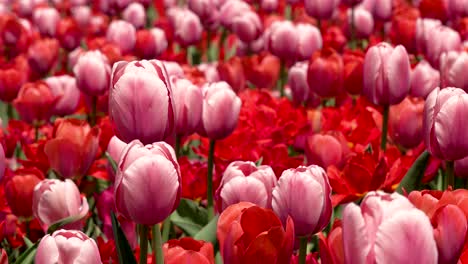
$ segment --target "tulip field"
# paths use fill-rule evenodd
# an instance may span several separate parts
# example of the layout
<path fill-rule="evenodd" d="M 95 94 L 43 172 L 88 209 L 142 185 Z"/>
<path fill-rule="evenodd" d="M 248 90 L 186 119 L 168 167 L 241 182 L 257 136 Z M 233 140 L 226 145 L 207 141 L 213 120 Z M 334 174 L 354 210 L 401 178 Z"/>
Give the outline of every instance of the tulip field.
<path fill-rule="evenodd" d="M 0 264 L 412 264 L 468 264 L 468 0 L 0 0 Z"/>

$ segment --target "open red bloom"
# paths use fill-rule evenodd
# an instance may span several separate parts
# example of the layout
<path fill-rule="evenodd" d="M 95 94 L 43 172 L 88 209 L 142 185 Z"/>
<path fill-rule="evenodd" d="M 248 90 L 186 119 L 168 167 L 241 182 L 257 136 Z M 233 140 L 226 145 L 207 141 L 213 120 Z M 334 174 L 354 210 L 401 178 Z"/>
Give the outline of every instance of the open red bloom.
<path fill-rule="evenodd" d="M 190 237 L 186 237 L 179 239 L 173 239 L 164 244 L 163 248 L 164 258 L 164 262 L 167 264 L 189 263 L 204 264 L 214 264 L 214 253 L 213 246 L 211 243 L 203 241 L 198 241 Z"/>

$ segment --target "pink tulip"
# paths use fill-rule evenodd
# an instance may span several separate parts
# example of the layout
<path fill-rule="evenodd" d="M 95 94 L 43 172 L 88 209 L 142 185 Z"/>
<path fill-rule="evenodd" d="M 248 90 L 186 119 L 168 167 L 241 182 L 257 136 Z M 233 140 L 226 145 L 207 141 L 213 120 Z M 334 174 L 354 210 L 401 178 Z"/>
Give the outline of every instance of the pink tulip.
<path fill-rule="evenodd" d="M 279 5 L 278 0 L 262 0 L 260 5 L 262 9 L 263 10 L 267 12 L 273 12 L 277 10 Z"/>
<path fill-rule="evenodd" d="M 80 27 L 86 27 L 89 25 L 90 21 L 92 18 L 92 11 L 90 7 L 82 5 L 83 6 L 77 6 L 72 8 L 71 10 L 73 18 L 74 18 Z"/>
<path fill-rule="evenodd" d="M 185 76 L 184 71 L 180 65 L 179 63 L 172 61 L 163 61 L 163 63 L 166 69 L 167 73 L 169 77 L 175 76 L 180 78 L 184 78 Z"/>
<path fill-rule="evenodd" d="M 387 21 L 391 19 L 392 15 L 393 4 L 392 0 L 364 0 L 362 4 L 362 6 L 370 12 L 371 12 L 375 19 L 378 20 Z"/>
<path fill-rule="evenodd" d="M 422 212 L 417 209 L 409 202 L 407 198 L 396 193 L 388 194 L 378 191 L 376 192 L 369 192 L 359 206 L 353 203 L 348 204 L 343 211 L 343 236 L 345 263 L 355 264 L 362 263 L 419 263 L 436 264 L 438 256 L 436 244 L 433 235 L 431 223 L 428 217 Z"/>
<path fill-rule="evenodd" d="M 390 106 L 389 122 L 389 131 L 390 136 L 395 143 L 409 149 L 418 146 L 422 140 L 422 136 L 424 101 L 419 99 L 406 97 L 399 105 Z"/>
<path fill-rule="evenodd" d="M 134 140 L 124 149 L 118 166 L 118 170 L 115 183 L 115 201 L 118 212 L 128 219 L 133 220 L 136 224 L 154 225 L 159 223 L 169 216 L 178 207 L 181 190 L 181 176 L 179 167 L 175 153 L 171 146 L 163 142 L 159 142 L 144 146 L 140 141 Z"/>
<path fill-rule="evenodd" d="M 466 71 L 468 68 L 468 52 L 462 52 L 450 51 L 441 55 L 440 65 L 441 77 L 441 87 L 456 87 L 468 91 L 468 76 L 466 75 Z"/>
<path fill-rule="evenodd" d="M 141 28 L 145 26 L 146 20 L 146 16 L 145 9 L 142 4 L 134 2 L 127 6 L 123 12 L 122 11 L 122 16 L 124 20 L 130 23 L 136 28 Z"/>
<path fill-rule="evenodd" d="M 307 75 L 308 63 L 304 62 L 298 62 L 290 68 L 288 76 L 288 83 L 291 90 L 292 98 L 294 103 L 298 105 L 306 101 L 309 97 L 309 87 L 307 81 Z"/>
<path fill-rule="evenodd" d="M 35 258 L 35 263 L 38 264 L 60 263 L 75 264 L 83 263 L 92 264 L 98 264 L 102 263 L 98 247 L 95 241 L 79 231 L 73 230 L 58 230 L 51 235 L 47 235 L 41 239 L 37 251 Z"/>
<path fill-rule="evenodd" d="M 230 28 L 233 20 L 235 17 L 251 11 L 251 9 L 249 5 L 245 2 L 241 0 L 228 0 L 230 1 L 225 1 L 225 3 L 221 5 L 219 14 L 220 22 L 223 25 L 228 28 Z"/>
<path fill-rule="evenodd" d="M 170 78 L 173 91 L 173 96 L 175 108 L 176 124 L 176 135 L 190 135 L 195 132 L 199 124 L 201 118 L 202 110 L 202 101 L 203 99 L 201 89 L 188 80 L 183 78 L 179 78 L 174 76 Z"/>
<path fill-rule="evenodd" d="M 436 68 L 440 68 L 440 59 L 442 54 L 446 52 L 460 50 L 462 45 L 460 36 L 458 32 L 448 27 L 444 26 L 435 26 L 428 34 L 426 48 L 426 56 L 428 61 Z"/>
<path fill-rule="evenodd" d="M 176 7 L 167 10 L 168 17 L 174 29 L 174 34 L 175 38 L 179 43 L 185 47 L 195 44 L 199 42 L 202 36 L 203 27 L 199 18 L 197 15 L 188 9 L 184 9 Z"/>
<path fill-rule="evenodd" d="M 237 16 L 232 19 L 231 24 L 231 29 L 239 38 L 241 40 L 248 43 L 254 41 L 259 37 L 262 32 L 263 27 L 260 19 L 257 13 L 250 11 Z"/>
<path fill-rule="evenodd" d="M 334 165 L 338 167 L 341 167 L 350 151 L 346 141 L 341 133 L 337 134 L 315 134 L 311 136 L 306 139 L 305 148 L 305 152 L 307 159 L 307 164 L 314 164 L 319 166 L 326 170 L 329 166 Z"/>
<path fill-rule="evenodd" d="M 439 71 L 435 70 L 428 62 L 423 60 L 418 63 L 416 67 L 412 71 L 411 76 L 411 80 L 410 95 L 415 97 L 419 97 L 424 99 L 436 88 L 440 85 L 440 76 Z"/>
<path fill-rule="evenodd" d="M 436 19 L 425 18 L 421 18 L 416 21 L 416 32 L 415 36 L 416 46 L 418 51 L 425 54 L 427 50 L 427 46 L 431 43 L 427 41 L 435 28 L 441 25 L 441 21 Z"/>
<path fill-rule="evenodd" d="M 8 256 L 5 250 L 4 249 L 0 249 L 0 264 L 8 264 Z"/>
<path fill-rule="evenodd" d="M 117 136 L 113 136 L 109 142 L 108 146 L 107 151 L 114 161 L 117 163 L 120 161 L 121 154 L 127 145 L 128 144 L 120 140 Z"/>
<path fill-rule="evenodd" d="M 59 42 L 55 39 L 42 39 L 37 41 L 29 47 L 27 54 L 28 56 L 28 61 L 29 65 L 33 71 L 41 75 L 46 75 L 57 63 L 59 55 L 59 47 L 60 49 Z"/>
<path fill-rule="evenodd" d="M 309 24 L 303 24 L 301 23 L 296 25 L 296 29 L 298 37 L 298 46 L 296 58 L 300 61 L 304 60 L 308 60 L 316 51 L 321 49 L 323 43 L 321 34 L 318 28 Z"/>
<path fill-rule="evenodd" d="M 275 212 L 284 223 L 289 215 L 293 219 L 295 232 L 296 237 L 301 236 L 305 236 L 317 233 L 327 225 L 330 219 L 332 210 L 331 197 L 331 189 L 326 172 L 320 166 L 312 165 L 308 167 L 300 166 L 295 169 L 288 169 L 283 172 L 276 186 L 273 190 L 273 194 L 272 207 Z M 312 210 L 309 208 L 315 208 Z"/>
<path fill-rule="evenodd" d="M 198 70 L 199 70 L 203 73 L 205 78 L 208 83 L 218 82 L 221 81 L 217 68 L 217 63 L 215 62 L 211 63 L 203 63 L 197 66 Z"/>
<path fill-rule="evenodd" d="M 190 10 L 194 12 L 200 19 L 203 24 L 207 27 L 211 28 L 217 26 L 219 21 L 219 11 L 217 7 L 218 1 L 216 0 L 189 0 L 188 2 L 188 6 Z"/>
<path fill-rule="evenodd" d="M 136 31 L 135 27 L 131 24 L 123 20 L 115 20 L 110 23 L 108 28 L 106 37 L 108 41 L 117 45 L 120 49 L 122 53 L 130 53 L 133 49 L 135 45 L 136 41 Z"/>
<path fill-rule="evenodd" d="M 439 87 L 429 94 L 426 100 L 424 110 L 423 129 L 425 144 L 430 153 L 440 159 L 454 161 L 468 156 L 468 139 L 465 135 L 465 132 L 468 127 L 468 123 L 463 121 L 468 113 L 468 96 L 461 88 L 443 88 L 442 91 Z"/>
<path fill-rule="evenodd" d="M 380 43 L 377 45 L 372 47 L 367 51 L 364 62 L 364 82 L 363 93 L 372 103 L 380 105 L 391 105 L 400 103 L 406 96 L 409 92 L 410 84 L 410 67 L 408 55 L 404 47 L 399 44 L 395 49 L 389 44 L 385 43 Z"/>
<path fill-rule="evenodd" d="M 299 37 L 297 33 L 294 25 L 289 21 L 282 21 L 280 22 L 275 22 L 271 25 L 266 34 L 266 38 L 268 50 L 274 55 L 278 57 L 283 60 L 293 60 L 296 56 L 297 49 L 299 41 Z"/>
<path fill-rule="evenodd" d="M 242 103 L 240 99 L 226 82 L 215 82 L 217 83 L 205 84 L 202 89 L 203 97 L 202 119 L 198 128 L 198 133 L 211 139 L 217 140 L 222 139 L 230 135 L 233 131 L 236 128 Z"/>
<path fill-rule="evenodd" d="M 111 70 L 111 68 L 106 57 L 99 51 L 95 50 L 96 51 L 89 51 L 83 54 L 79 57 L 77 62 L 73 69 L 74 75 L 75 73 L 77 83 L 77 87 L 84 93 L 88 95 L 94 96 L 98 96 L 104 94 L 109 88 L 109 81 Z"/>
<path fill-rule="evenodd" d="M 308 15 L 317 19 L 327 19 L 331 18 L 332 15 L 336 8 L 339 3 L 339 0 L 305 0 L 304 2 L 305 10 Z"/>
<path fill-rule="evenodd" d="M 34 215 L 41 223 L 44 230 L 46 230 L 52 225 L 66 218 L 73 217 L 74 221 L 62 227 L 68 229 L 81 229 L 83 226 L 81 219 L 87 215 L 89 209 L 86 197 L 80 195 L 80 191 L 73 181 L 68 179 L 64 181 L 53 179 L 45 179 L 35 186 L 33 196 L 33 211 Z"/>
<path fill-rule="evenodd" d="M 34 24 L 38 29 L 41 34 L 47 36 L 54 37 L 56 31 L 57 25 L 60 19 L 60 15 L 59 13 L 55 8 L 51 7 L 47 7 L 43 8 L 38 8 L 34 10 L 33 19 Z"/>
<path fill-rule="evenodd" d="M 352 10 L 348 10 L 347 17 L 348 15 L 348 22 L 347 24 L 348 32 L 351 32 L 351 23 L 353 23 L 354 28 L 356 36 L 360 38 L 366 38 L 370 36 L 373 32 L 374 28 L 374 20 L 372 14 L 364 8 L 355 8 L 354 13 L 354 20 L 353 22 L 351 14 Z"/>
<path fill-rule="evenodd" d="M 75 78 L 68 75 L 64 75 L 60 76 L 53 76 L 44 80 L 50 88 L 53 94 L 59 98 L 53 110 L 52 110 L 55 115 L 63 116 L 73 114 L 77 108 L 80 98 L 80 91 L 77 87 Z"/>
<path fill-rule="evenodd" d="M 149 144 L 153 142 L 164 140 L 173 134 L 175 125 L 174 103 L 172 97 L 172 89 L 163 62 L 157 60 L 128 62 L 122 61 L 114 64 L 111 77 L 111 88 L 109 98 L 109 115 L 115 126 L 116 135 L 121 139 L 127 143 L 135 139 L 141 140 L 145 144 Z"/>
<path fill-rule="evenodd" d="M 455 161 L 454 166 L 455 174 L 457 177 L 464 178 L 468 178 L 468 155 L 467 157 Z"/>
<path fill-rule="evenodd" d="M 463 17 L 468 15 L 468 1 L 466 0 L 448 0 L 446 1 L 447 7 L 448 13 L 449 13 L 451 17 Z"/>
<path fill-rule="evenodd" d="M 237 161 L 230 163 L 223 174 L 221 183 L 216 192 L 218 212 L 222 212 L 229 206 L 241 202 L 250 202 L 264 208 L 271 208 L 272 196 L 272 192 L 273 188 L 276 184 L 276 177 L 271 167 L 264 165 L 258 167 L 252 162 Z"/>
<path fill-rule="evenodd" d="M 334 97 L 340 95 L 343 91 L 343 85 L 344 65 L 342 56 L 332 49 L 330 48 L 320 50 L 322 51 L 316 53 L 310 58 L 307 75 L 307 79 L 311 93 L 313 92 L 322 97 Z"/>

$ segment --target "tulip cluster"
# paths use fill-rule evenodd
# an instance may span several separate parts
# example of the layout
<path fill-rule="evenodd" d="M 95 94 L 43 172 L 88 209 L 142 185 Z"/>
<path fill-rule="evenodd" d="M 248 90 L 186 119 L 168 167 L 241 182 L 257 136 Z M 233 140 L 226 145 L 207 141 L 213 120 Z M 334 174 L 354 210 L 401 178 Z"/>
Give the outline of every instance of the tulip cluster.
<path fill-rule="evenodd" d="M 0 1 L 0 263 L 126 263 L 130 264 L 165 263 L 300 263 L 468 263 L 468 123 L 464 120 L 468 114 L 468 0 L 56 0 L 12 1 Z"/>

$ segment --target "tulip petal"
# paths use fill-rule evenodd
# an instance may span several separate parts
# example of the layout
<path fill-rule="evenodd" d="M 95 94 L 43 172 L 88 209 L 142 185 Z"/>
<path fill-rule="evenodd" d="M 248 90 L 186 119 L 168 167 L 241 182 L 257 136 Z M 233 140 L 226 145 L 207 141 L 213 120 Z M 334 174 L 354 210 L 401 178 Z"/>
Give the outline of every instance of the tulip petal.
<path fill-rule="evenodd" d="M 364 219 L 361 212 L 361 208 L 355 204 L 351 203 L 346 206 L 343 212 L 343 233 L 344 249 L 345 263 L 352 264 L 358 264 L 367 263 L 368 257 L 371 251 L 371 246 L 369 242 L 368 233 Z"/>
<path fill-rule="evenodd" d="M 439 255 L 439 263 L 456 263 L 461 254 L 463 247 L 467 230 L 467 222 L 464 213 L 456 205 L 447 205 L 437 211 L 432 220 L 437 223 L 434 232 L 434 236 L 437 244 Z"/>

